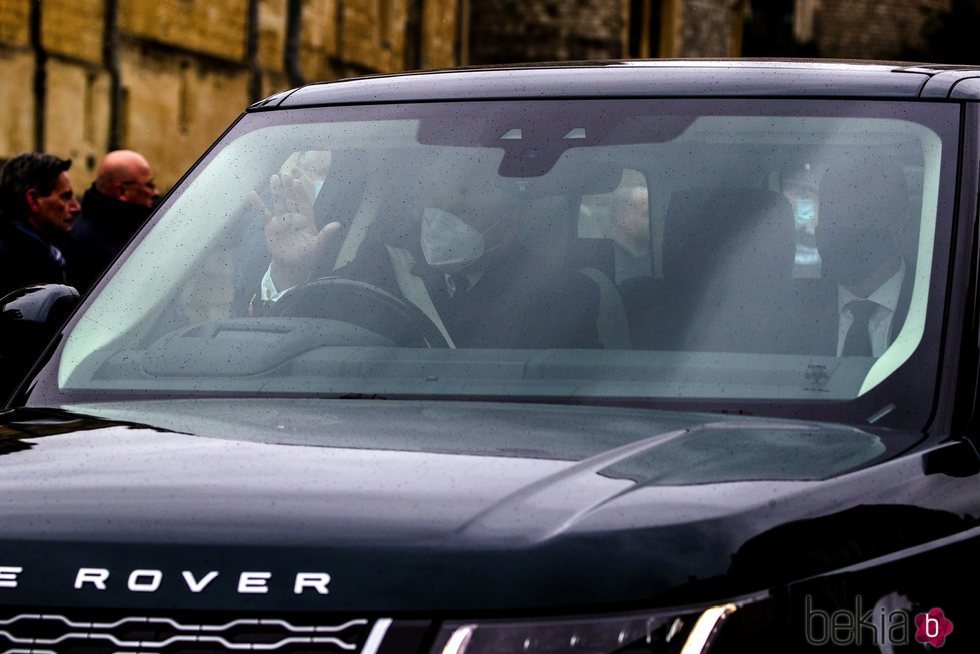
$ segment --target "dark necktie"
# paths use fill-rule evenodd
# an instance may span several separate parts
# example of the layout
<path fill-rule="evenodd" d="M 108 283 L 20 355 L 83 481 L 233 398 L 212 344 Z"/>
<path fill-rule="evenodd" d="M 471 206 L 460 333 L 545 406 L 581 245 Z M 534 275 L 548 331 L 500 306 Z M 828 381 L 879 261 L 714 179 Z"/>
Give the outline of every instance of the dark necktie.
<path fill-rule="evenodd" d="M 445 305 L 446 317 L 450 317 L 454 316 L 465 299 L 470 285 L 468 279 L 463 275 L 445 275 L 445 288 L 447 300 Z"/>
<path fill-rule="evenodd" d="M 458 276 L 450 274 L 446 274 L 445 278 L 447 295 L 452 300 L 458 300 L 460 287 L 462 282 Z"/>
<path fill-rule="evenodd" d="M 871 357 L 873 353 L 869 330 L 870 319 L 879 305 L 871 300 L 854 300 L 845 305 L 854 318 L 846 336 L 842 352 L 842 356 L 854 356 Z"/>

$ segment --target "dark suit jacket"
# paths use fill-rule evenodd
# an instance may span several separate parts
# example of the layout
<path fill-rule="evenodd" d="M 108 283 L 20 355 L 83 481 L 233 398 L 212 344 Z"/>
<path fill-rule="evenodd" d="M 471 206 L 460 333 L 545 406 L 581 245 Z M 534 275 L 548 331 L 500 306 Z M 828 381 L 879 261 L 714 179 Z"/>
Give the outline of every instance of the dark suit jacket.
<path fill-rule="evenodd" d="M 0 219 L 0 297 L 28 285 L 51 283 L 66 284 L 66 276 L 64 262 L 57 259 L 51 245 L 24 224 Z"/>
<path fill-rule="evenodd" d="M 411 272 L 421 278 L 447 330 L 458 347 L 487 348 L 600 348 L 596 324 L 599 302 L 599 290 L 592 280 L 575 270 L 541 265 L 530 252 L 519 246 L 513 246 L 485 268 L 482 277 L 470 289 L 461 288 L 453 298 L 449 297 L 444 273 L 427 265 L 419 252 L 412 253 L 416 263 Z M 402 297 L 387 251 L 382 243 L 367 238 L 355 259 L 331 274 L 373 284 L 398 297 Z"/>
<path fill-rule="evenodd" d="M 839 314 L 838 285 L 835 280 L 825 279 L 821 280 L 796 280 L 802 289 L 801 298 L 804 304 L 799 311 L 799 324 L 795 326 L 798 334 L 795 338 L 803 348 L 802 353 L 826 356 L 836 356 L 839 336 Z M 914 268 L 907 264 L 896 308 L 891 322 L 889 342 L 892 342 L 901 330 L 907 317 L 912 293 Z"/>
<path fill-rule="evenodd" d="M 65 254 L 69 281 L 82 293 L 88 290 L 142 225 L 151 212 L 151 208 L 123 203 L 96 190 L 93 185 L 85 194 L 82 200 L 82 214 L 73 224 L 68 236 Z"/>
<path fill-rule="evenodd" d="M 621 287 L 629 318 L 634 347 L 649 349 L 816 355 L 836 357 L 839 326 L 838 287 L 837 281 L 826 279 L 806 279 L 776 280 L 765 288 L 703 289 L 685 282 L 673 284 L 667 280 L 629 279 Z M 891 326 L 892 339 L 900 332 L 908 312 L 912 287 L 912 267 L 908 265 Z"/>

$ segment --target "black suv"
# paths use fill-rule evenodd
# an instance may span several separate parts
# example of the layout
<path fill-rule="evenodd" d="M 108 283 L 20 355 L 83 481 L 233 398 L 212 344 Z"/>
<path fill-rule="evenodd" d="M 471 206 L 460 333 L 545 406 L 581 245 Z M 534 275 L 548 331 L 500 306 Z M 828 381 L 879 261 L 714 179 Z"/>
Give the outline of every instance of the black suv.
<path fill-rule="evenodd" d="M 980 69 L 833 63 L 664 61 L 516 67 L 395 75 L 311 85 L 274 96 L 249 108 L 165 199 L 141 233 L 61 327 L 73 291 L 55 286 L 30 288 L 3 299 L 0 320 L 8 362 L 25 359 L 31 334 L 55 333 L 0 415 L 0 653 L 146 653 L 572 654 L 819 651 L 838 646 L 860 651 L 976 650 L 980 471 L 976 445 L 978 375 L 977 224 Z"/>

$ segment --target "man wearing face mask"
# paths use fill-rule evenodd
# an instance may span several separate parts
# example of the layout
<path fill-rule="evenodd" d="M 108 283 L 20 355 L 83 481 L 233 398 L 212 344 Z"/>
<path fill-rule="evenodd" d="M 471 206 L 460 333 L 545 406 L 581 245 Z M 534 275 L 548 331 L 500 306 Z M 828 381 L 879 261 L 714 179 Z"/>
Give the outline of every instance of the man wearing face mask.
<path fill-rule="evenodd" d="M 837 356 L 879 357 L 895 339 L 906 317 L 911 293 L 913 271 L 899 244 L 899 237 L 910 233 L 912 226 L 908 205 L 908 191 L 904 174 L 898 165 L 882 160 L 858 159 L 829 169 L 821 182 L 819 216 L 816 239 L 821 259 L 822 276 L 828 283 L 825 290 L 827 303 L 835 309 L 825 312 L 825 316 L 836 315 L 836 325 L 826 324 L 824 352 L 835 351 Z"/>
<path fill-rule="evenodd" d="M 271 181 L 274 205 L 271 209 L 251 199 L 266 220 L 266 235 L 272 262 L 262 282 L 260 297 L 265 303 L 274 302 L 288 289 L 325 274 L 367 282 L 417 305 L 457 347 L 532 348 L 569 347 L 600 347 L 596 324 L 600 294 L 593 281 L 576 271 L 543 265 L 517 241 L 518 209 L 515 202 L 490 184 L 473 184 L 434 191 L 427 204 L 440 204 L 423 209 L 420 236 L 407 248 L 366 237 L 354 259 L 341 268 L 327 273 L 316 268 L 332 239 L 339 238 L 340 225 L 333 222 L 318 230 L 313 219 L 311 192 L 307 180 L 275 176 Z"/>

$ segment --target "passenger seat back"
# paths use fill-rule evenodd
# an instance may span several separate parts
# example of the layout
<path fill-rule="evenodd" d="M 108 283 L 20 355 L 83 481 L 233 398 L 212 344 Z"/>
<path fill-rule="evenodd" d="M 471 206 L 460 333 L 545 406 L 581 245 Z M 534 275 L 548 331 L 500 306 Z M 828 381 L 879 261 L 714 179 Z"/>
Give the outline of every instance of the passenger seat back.
<path fill-rule="evenodd" d="M 779 193 L 757 188 L 701 189 L 676 192 L 671 197 L 665 220 L 663 255 L 664 280 L 655 284 L 647 327 L 654 330 L 654 347 L 698 351 L 770 352 L 793 349 L 780 327 L 780 312 L 798 313 L 791 280 L 795 256 L 795 225 L 790 202 Z"/>

